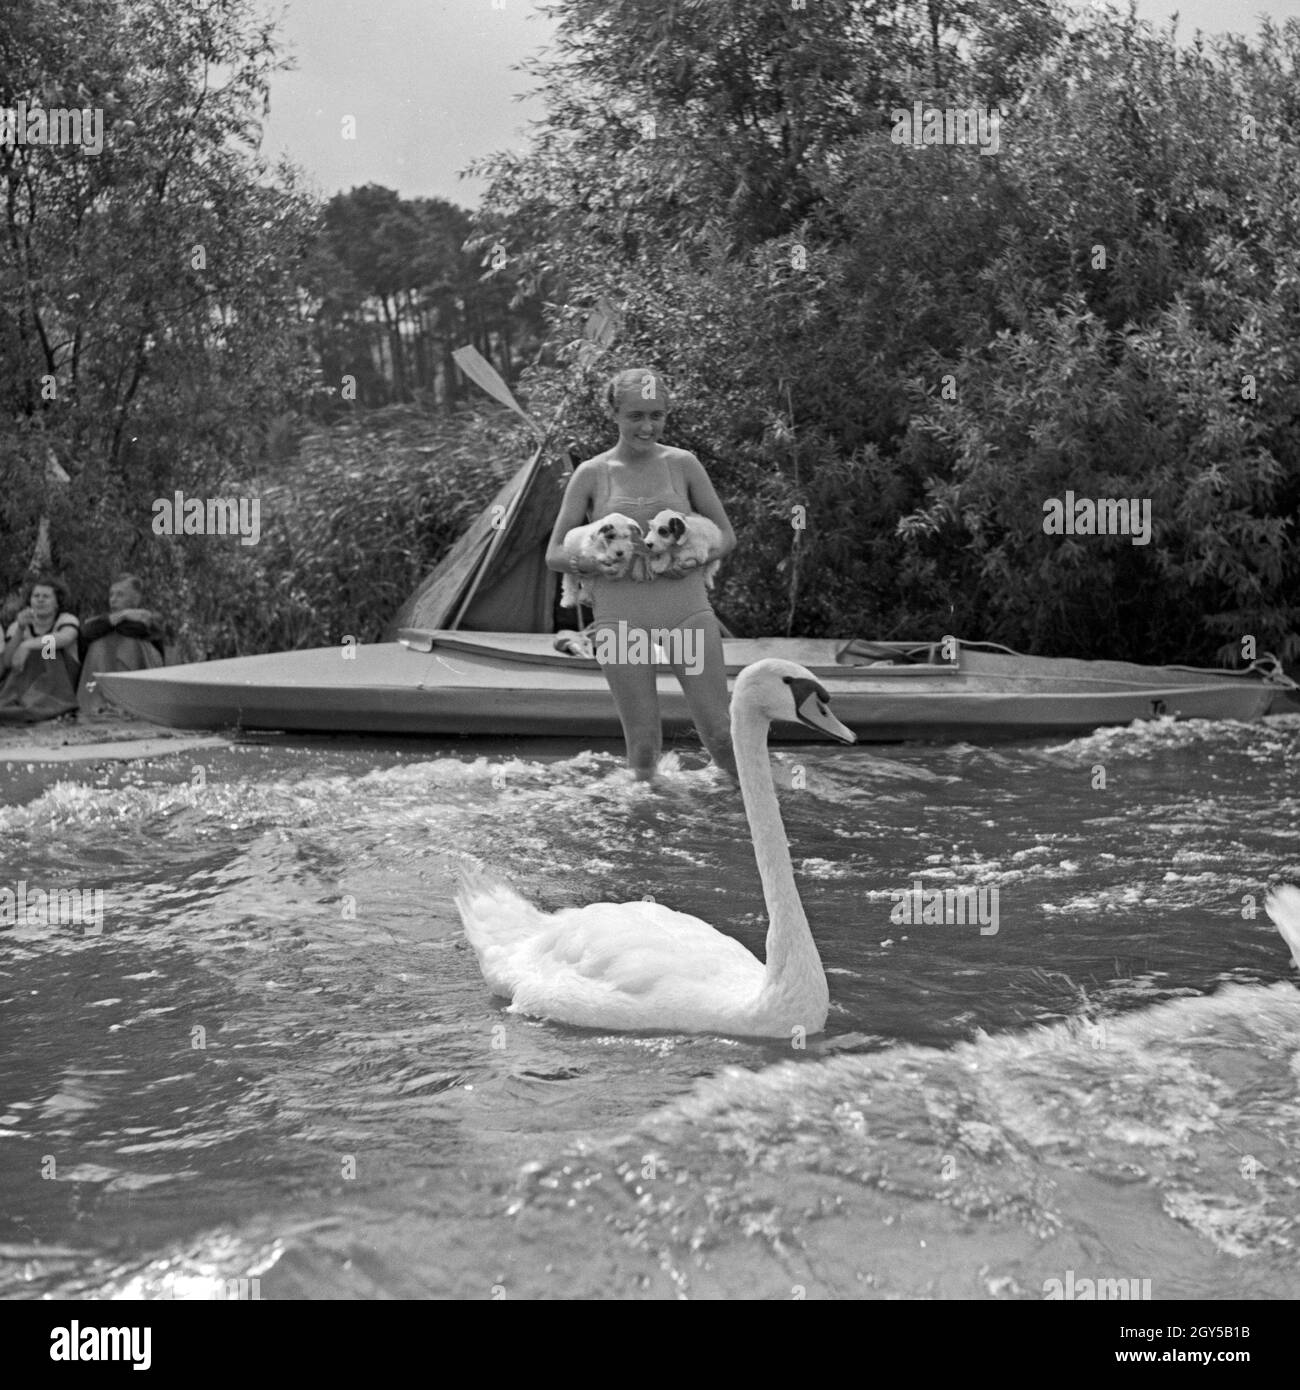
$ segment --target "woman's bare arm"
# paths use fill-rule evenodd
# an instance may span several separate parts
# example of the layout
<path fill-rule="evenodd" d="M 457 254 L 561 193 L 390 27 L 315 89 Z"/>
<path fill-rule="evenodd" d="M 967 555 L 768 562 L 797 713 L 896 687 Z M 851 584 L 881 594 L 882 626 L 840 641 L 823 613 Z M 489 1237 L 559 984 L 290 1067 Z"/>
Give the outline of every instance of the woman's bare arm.
<path fill-rule="evenodd" d="M 56 621 L 56 626 L 48 633 L 39 636 L 33 632 L 31 626 L 16 623 L 13 634 L 3 646 L 3 656 L 0 660 L 0 670 L 5 662 L 12 664 L 14 656 L 20 648 L 30 651 L 38 651 L 43 649 L 47 638 L 53 638 L 53 650 L 59 650 L 76 643 L 79 630 L 75 619 L 66 614 L 61 613 Z M 23 632 L 30 634 L 24 638 Z"/>
<path fill-rule="evenodd" d="M 21 616 L 12 623 L 12 631 L 6 638 L 0 651 L 0 671 L 7 669 L 12 663 L 12 659 L 18 648 L 24 640 L 23 634 L 26 629 Z"/>
<path fill-rule="evenodd" d="M 550 570 L 566 573 L 571 567 L 563 547 L 564 538 L 570 530 L 586 523 L 594 498 L 595 460 L 588 460 L 577 468 L 568 482 L 547 550 L 545 562 Z"/>
<path fill-rule="evenodd" d="M 65 614 L 60 614 L 52 634 L 54 638 L 54 649 L 58 650 L 76 644 L 79 633 L 79 623 L 73 615 Z"/>
<path fill-rule="evenodd" d="M 736 538 L 721 502 L 703 466 L 693 454 L 684 451 L 683 471 L 688 490 L 688 495 L 694 512 L 714 522 L 721 534 L 721 545 L 710 552 L 709 560 L 723 558 L 736 547 Z"/>
<path fill-rule="evenodd" d="M 4 655 L 8 665 L 15 670 L 25 669 L 27 660 L 35 653 L 45 654 L 46 643 L 50 641 L 53 652 L 76 644 L 79 630 L 75 616 L 61 613 L 56 621 L 56 625 L 49 633 L 40 635 L 34 634 L 24 639 L 6 645 Z M 27 626 L 21 630 L 31 632 L 31 627 Z"/>

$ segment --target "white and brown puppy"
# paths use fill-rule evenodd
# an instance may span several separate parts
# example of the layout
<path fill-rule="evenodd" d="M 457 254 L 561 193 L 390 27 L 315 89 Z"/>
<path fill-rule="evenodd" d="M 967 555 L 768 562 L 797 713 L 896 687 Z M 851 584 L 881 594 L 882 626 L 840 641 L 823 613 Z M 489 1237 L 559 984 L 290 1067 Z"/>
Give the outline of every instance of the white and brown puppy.
<path fill-rule="evenodd" d="M 715 559 L 705 563 L 711 550 L 721 546 L 721 533 L 717 525 L 703 516 L 663 510 L 652 519 L 645 536 L 645 548 L 651 557 L 649 567 L 652 574 L 662 574 L 670 565 L 691 559 L 702 565 L 706 587 L 712 588 L 720 560 Z"/>
<path fill-rule="evenodd" d="M 636 554 L 642 538 L 641 528 L 635 520 L 621 513 L 611 513 L 596 521 L 570 530 L 565 536 L 564 545 L 566 556 L 594 562 L 600 566 L 600 572 L 604 577 L 619 578 L 624 575 Z M 591 604 L 591 593 L 585 581 L 588 577 L 566 572 L 563 577 L 561 607 L 575 607 L 578 603 Z"/>

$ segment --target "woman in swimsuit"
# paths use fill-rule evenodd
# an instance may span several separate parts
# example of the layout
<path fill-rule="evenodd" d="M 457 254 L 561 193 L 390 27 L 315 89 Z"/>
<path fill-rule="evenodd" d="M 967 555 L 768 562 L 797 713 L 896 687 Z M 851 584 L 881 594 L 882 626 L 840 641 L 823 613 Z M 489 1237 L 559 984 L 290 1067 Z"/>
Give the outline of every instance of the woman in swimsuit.
<path fill-rule="evenodd" d="M 714 760 L 735 779 L 735 763 L 730 741 L 728 692 L 721 634 L 698 564 L 675 565 L 651 579 L 640 555 L 622 580 L 606 577 L 587 561 L 570 561 L 562 546 L 568 530 L 618 511 L 646 527 L 657 513 L 667 508 L 706 517 L 719 527 L 723 543 L 708 559 L 726 556 L 735 546 L 734 533 L 705 470 L 693 453 L 661 444 L 668 403 L 666 383 L 653 369 L 637 368 L 618 373 L 606 389 L 606 406 L 620 433 L 615 447 L 579 465 L 569 481 L 545 558 L 549 569 L 582 574 L 593 594 L 593 637 L 624 731 L 629 764 L 638 780 L 652 780 L 663 745 L 656 679 L 663 662 L 645 656 L 656 639 L 675 672 L 702 741 Z M 673 633 L 666 649 L 651 633 Z"/>

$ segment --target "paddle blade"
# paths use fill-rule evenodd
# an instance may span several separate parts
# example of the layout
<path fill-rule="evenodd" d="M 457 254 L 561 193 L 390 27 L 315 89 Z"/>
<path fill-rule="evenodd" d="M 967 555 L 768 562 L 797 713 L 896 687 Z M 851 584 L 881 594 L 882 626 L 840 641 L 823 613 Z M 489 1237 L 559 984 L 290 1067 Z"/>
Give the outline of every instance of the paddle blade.
<path fill-rule="evenodd" d="M 583 335 L 585 339 L 601 348 L 608 348 L 614 341 L 620 325 L 620 317 L 606 296 L 602 296 L 584 324 Z"/>
<path fill-rule="evenodd" d="M 519 405 L 505 382 L 496 371 L 472 345 L 455 349 L 452 355 L 457 365 L 466 376 L 488 394 L 524 419 L 539 436 L 543 435 L 541 428 Z"/>
<path fill-rule="evenodd" d="M 621 317 L 606 297 L 602 296 L 586 320 L 583 327 L 583 340 L 578 346 L 576 361 L 582 370 L 590 370 L 595 363 L 613 343 L 621 326 Z"/>

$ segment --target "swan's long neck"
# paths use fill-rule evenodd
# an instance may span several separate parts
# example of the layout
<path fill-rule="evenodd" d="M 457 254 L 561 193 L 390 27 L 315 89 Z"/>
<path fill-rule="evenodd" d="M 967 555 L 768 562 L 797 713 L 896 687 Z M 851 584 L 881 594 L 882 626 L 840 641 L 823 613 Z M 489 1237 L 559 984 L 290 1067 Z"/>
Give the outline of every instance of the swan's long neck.
<path fill-rule="evenodd" d="M 750 826 L 769 919 L 766 943 L 766 972 L 763 994 L 825 989 L 825 973 L 799 897 L 772 775 L 767 747 L 768 719 L 739 700 L 733 703 L 733 744 L 745 810 Z"/>

